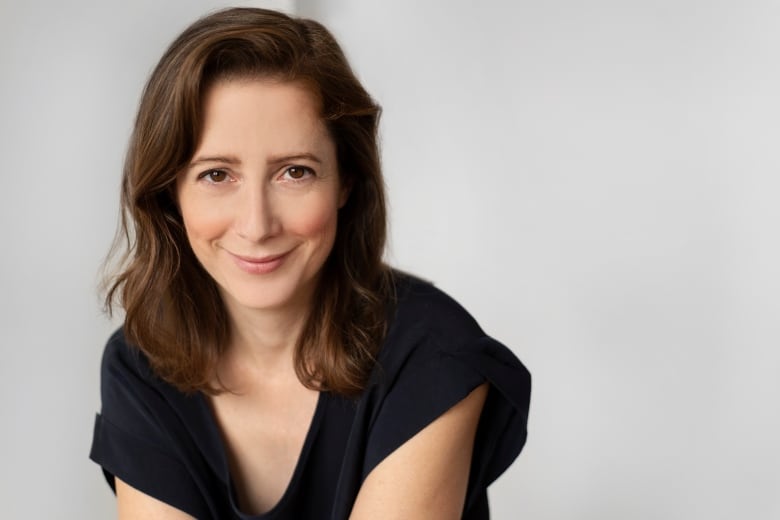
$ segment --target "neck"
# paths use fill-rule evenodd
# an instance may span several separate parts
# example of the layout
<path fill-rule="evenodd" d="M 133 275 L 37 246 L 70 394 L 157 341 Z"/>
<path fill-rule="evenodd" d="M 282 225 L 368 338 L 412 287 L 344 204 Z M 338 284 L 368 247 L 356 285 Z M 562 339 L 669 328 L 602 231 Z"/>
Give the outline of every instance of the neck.
<path fill-rule="evenodd" d="M 250 309 L 234 304 L 225 298 L 230 324 L 231 338 L 222 363 L 225 372 L 220 375 L 225 378 L 225 383 L 243 386 L 242 381 L 251 380 L 261 380 L 269 383 L 286 381 L 295 376 L 293 361 L 295 347 L 304 325 L 307 313 L 302 307 L 258 310 Z"/>

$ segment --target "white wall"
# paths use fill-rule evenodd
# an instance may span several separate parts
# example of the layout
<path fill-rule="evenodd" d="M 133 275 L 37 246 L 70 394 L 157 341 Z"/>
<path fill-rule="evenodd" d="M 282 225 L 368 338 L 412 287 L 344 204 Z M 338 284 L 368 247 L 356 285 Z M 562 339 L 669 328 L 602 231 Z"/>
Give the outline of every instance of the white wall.
<path fill-rule="evenodd" d="M 780 310 L 778 172 L 780 5 L 769 1 L 522 2 L 298 0 L 298 10 L 323 20 L 338 35 L 360 76 L 385 109 L 383 128 L 385 165 L 392 206 L 392 259 L 397 265 L 433 279 L 468 306 L 487 330 L 513 348 L 535 375 L 529 443 L 517 463 L 492 489 L 494 519 L 715 519 L 780 517 L 779 380 Z M 0 2 L 0 156 L 5 160 L 0 193 L 0 221 L 4 222 L 0 259 L 1 430 L 0 501 L 3 518 L 107 518 L 114 505 L 97 467 L 87 460 L 93 417 L 99 405 L 98 367 L 101 348 L 112 326 L 102 317 L 95 291 L 96 271 L 114 233 L 121 159 L 143 81 L 168 42 L 195 17 L 226 3 L 204 0 L 109 2 L 83 1 Z M 294 7 L 295 1 L 252 4 Z"/>
<path fill-rule="evenodd" d="M 430 277 L 461 300 L 489 331 L 512 347 L 534 374 L 529 442 L 524 453 L 491 492 L 495 519 L 780 519 L 780 320 L 779 165 L 780 122 L 780 3 L 755 1 L 440 1 L 298 0 L 299 12 L 318 18 L 337 33 L 361 78 L 385 108 L 383 123 L 385 169 L 393 212 L 393 258 L 398 265 Z"/>

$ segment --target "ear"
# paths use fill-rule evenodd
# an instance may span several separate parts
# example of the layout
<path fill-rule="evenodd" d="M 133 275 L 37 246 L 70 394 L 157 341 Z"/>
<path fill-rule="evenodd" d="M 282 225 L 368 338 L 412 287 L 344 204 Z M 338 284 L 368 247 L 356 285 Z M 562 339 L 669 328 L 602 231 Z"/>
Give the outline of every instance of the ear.
<path fill-rule="evenodd" d="M 345 205 L 348 200 L 352 187 L 352 182 L 345 182 L 341 184 L 338 202 L 338 208 L 341 209 Z"/>

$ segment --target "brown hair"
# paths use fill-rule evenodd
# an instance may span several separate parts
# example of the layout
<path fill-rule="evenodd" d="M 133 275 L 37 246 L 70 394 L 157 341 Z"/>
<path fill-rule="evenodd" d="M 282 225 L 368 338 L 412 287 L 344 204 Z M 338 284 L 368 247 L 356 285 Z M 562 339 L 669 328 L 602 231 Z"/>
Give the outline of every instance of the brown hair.
<path fill-rule="evenodd" d="M 382 263 L 386 234 L 386 208 L 377 142 L 377 126 L 380 109 L 357 80 L 333 36 L 319 23 L 263 9 L 235 8 L 214 13 L 195 22 L 172 43 L 159 62 L 145 87 L 125 162 L 121 196 L 122 215 L 117 244 L 121 241 L 127 246 L 119 271 L 108 283 L 106 302 L 109 313 L 117 299 L 126 312 L 124 329 L 127 339 L 146 354 L 155 373 L 184 392 L 225 390 L 213 384 L 217 362 L 229 339 L 226 311 L 214 281 L 200 265 L 190 248 L 176 204 L 175 185 L 177 175 L 190 161 L 200 138 L 202 119 L 202 98 L 211 84 L 225 78 L 270 77 L 288 81 L 300 81 L 310 87 L 321 103 L 322 117 L 336 145 L 339 173 L 351 194 L 339 213 L 335 244 L 325 265 L 312 307 L 295 349 L 295 370 L 305 386 L 353 395 L 363 388 L 386 329 L 387 307 L 392 291 L 391 271 Z"/>

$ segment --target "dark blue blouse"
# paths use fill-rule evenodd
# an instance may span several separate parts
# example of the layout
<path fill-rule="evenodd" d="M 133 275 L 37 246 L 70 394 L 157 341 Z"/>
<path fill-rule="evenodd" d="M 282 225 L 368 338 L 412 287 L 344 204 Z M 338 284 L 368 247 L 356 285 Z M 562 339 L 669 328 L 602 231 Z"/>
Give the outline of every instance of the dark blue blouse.
<path fill-rule="evenodd" d="M 514 461 L 525 443 L 530 391 L 530 374 L 508 348 L 484 334 L 472 317 L 450 297 L 426 282 L 406 275 L 397 275 L 397 303 L 376 366 L 361 397 L 352 400 L 322 391 L 304 445 L 287 490 L 276 506 L 265 514 L 252 516 L 239 511 L 220 432 L 203 394 L 186 396 L 153 374 L 144 355 L 127 343 L 120 328 L 110 339 L 104 351 L 101 376 L 102 411 L 96 419 L 90 458 L 100 464 L 112 489 L 115 475 L 132 486 L 199 519 L 346 520 L 365 476 L 384 458 L 484 382 L 491 384 L 477 432 L 463 518 L 467 520 L 485 520 L 489 518 L 486 488 Z"/>

